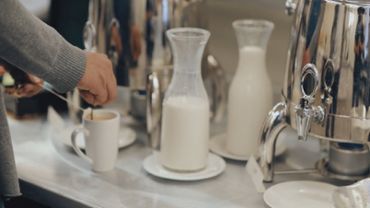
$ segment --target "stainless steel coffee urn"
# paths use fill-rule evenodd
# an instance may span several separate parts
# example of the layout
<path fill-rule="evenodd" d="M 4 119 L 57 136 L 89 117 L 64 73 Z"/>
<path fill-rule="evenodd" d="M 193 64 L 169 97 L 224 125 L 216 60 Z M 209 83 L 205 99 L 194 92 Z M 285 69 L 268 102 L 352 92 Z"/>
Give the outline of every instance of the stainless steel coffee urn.
<path fill-rule="evenodd" d="M 85 25 L 83 33 L 83 37 L 85 49 L 89 51 L 93 51 L 107 54 L 111 59 L 115 58 L 120 55 L 120 48 L 122 48 L 122 44 L 121 37 L 115 37 L 118 33 L 120 28 L 117 20 L 114 15 L 114 2 L 106 0 L 89 0 L 89 6 L 88 19 Z M 113 64 L 117 65 L 116 60 Z"/>
<path fill-rule="evenodd" d="M 294 19 L 291 31 L 291 42 L 288 56 L 284 87 L 282 91 L 282 101 L 275 106 L 267 117 L 261 133 L 259 156 L 258 161 L 266 182 L 272 182 L 274 174 L 274 160 L 275 146 L 278 134 L 288 126 L 296 130 L 299 139 L 305 140 L 308 135 L 330 142 L 329 155 L 316 163 L 316 168 L 321 174 L 328 177 L 347 180 L 357 180 L 369 176 L 369 149 L 368 144 L 370 137 L 370 56 L 369 52 L 370 46 L 370 1 L 364 0 L 288 0 L 286 4 L 288 13 L 294 14 Z"/>

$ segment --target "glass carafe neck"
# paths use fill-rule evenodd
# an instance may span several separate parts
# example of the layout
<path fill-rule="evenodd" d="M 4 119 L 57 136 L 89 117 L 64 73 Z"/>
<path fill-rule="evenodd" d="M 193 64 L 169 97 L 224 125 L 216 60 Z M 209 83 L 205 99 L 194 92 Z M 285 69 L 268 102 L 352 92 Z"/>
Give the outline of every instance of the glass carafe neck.
<path fill-rule="evenodd" d="M 208 103 L 208 98 L 201 75 L 201 62 L 205 46 L 210 35 L 208 31 L 202 29 L 192 28 L 175 28 L 166 32 L 171 45 L 172 52 L 174 59 L 174 73 L 169 87 L 166 92 L 165 101 L 171 97 L 177 97 L 198 98 Z"/>
<path fill-rule="evenodd" d="M 200 74 L 201 70 L 201 62 L 205 46 L 209 38 L 210 34 L 208 31 L 202 29 L 192 28 L 175 28 L 167 31 L 167 35 L 170 42 L 173 55 L 174 59 L 174 67 L 175 73 L 193 73 Z"/>
<path fill-rule="evenodd" d="M 267 45 L 274 27 L 274 23 L 264 20 L 237 20 L 233 22 L 233 28 L 234 28 L 238 43 L 239 49 L 241 49 L 247 47 L 258 47 L 262 49 L 266 50 Z"/>
<path fill-rule="evenodd" d="M 265 66 L 266 48 L 273 29 L 275 25 L 271 22 L 263 20 L 237 20 L 233 22 L 233 26 L 237 38 L 239 49 L 239 62 L 238 66 L 237 73 L 244 74 L 249 72 L 256 73 L 265 73 L 266 65 Z"/>

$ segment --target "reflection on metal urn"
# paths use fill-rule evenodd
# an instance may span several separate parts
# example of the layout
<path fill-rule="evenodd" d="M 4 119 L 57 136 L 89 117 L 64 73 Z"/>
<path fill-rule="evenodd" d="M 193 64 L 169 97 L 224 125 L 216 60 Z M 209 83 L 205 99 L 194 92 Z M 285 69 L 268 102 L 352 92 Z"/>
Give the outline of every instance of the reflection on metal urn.
<path fill-rule="evenodd" d="M 331 142 L 328 160 L 328 171 L 333 173 L 325 176 L 337 174 L 349 177 L 338 177 L 342 179 L 356 180 L 357 176 L 368 177 L 368 165 L 362 165 L 357 171 L 354 167 L 350 167 L 351 163 L 341 162 L 341 158 L 357 158 L 362 156 L 362 161 L 368 162 L 368 144 L 370 137 L 370 56 L 369 52 L 370 21 L 368 17 L 370 13 L 370 2 L 362 0 L 288 0 L 286 4 L 288 14 L 295 14 L 291 34 L 291 42 L 288 57 L 284 86 L 282 92 L 282 100 L 269 114 L 264 125 L 261 135 L 259 162 L 266 182 L 272 182 L 274 171 L 274 152 L 277 136 L 280 131 L 289 126 L 296 130 L 299 139 L 305 140 L 308 135 Z M 322 166 L 318 163 L 319 172 L 323 173 Z M 363 149 L 355 148 L 359 143 Z M 347 171 L 338 171 L 338 167 Z M 340 143 L 333 146 L 335 142 Z"/>
<path fill-rule="evenodd" d="M 85 25 L 83 33 L 84 46 L 87 51 L 92 51 L 106 54 L 111 60 L 117 77 L 118 83 L 122 85 L 127 85 L 128 81 L 128 74 L 126 69 L 126 76 L 124 77 L 120 75 L 124 72 L 124 63 L 122 49 L 122 39 L 120 34 L 120 30 L 123 29 L 115 17 L 114 10 L 115 6 L 113 0 L 90 0 L 89 4 L 89 8 L 88 19 Z"/>

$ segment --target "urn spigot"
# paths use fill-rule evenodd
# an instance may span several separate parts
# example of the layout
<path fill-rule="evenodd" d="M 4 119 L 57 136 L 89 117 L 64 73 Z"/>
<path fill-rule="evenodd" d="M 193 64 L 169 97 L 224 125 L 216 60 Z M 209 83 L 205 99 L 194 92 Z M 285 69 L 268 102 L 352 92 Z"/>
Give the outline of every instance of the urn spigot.
<path fill-rule="evenodd" d="M 319 75 L 315 65 L 311 64 L 306 64 L 302 71 L 301 82 L 300 84 L 302 96 L 299 103 L 295 108 L 296 116 L 296 125 L 298 137 L 301 140 L 306 140 L 308 135 L 310 131 L 312 121 L 319 123 L 323 121 L 325 117 L 325 112 L 323 107 L 314 105 L 316 93 L 320 84 Z"/>

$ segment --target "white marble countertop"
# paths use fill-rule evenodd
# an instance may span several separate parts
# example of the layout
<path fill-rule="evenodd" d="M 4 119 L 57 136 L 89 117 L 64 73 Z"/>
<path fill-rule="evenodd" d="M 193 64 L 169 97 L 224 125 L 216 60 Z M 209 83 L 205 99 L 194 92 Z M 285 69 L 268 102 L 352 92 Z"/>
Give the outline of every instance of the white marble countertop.
<path fill-rule="evenodd" d="M 246 172 L 243 163 L 228 161 L 225 173 L 215 178 L 203 181 L 193 182 L 177 182 L 160 179 L 147 174 L 142 167 L 142 160 L 152 152 L 146 145 L 146 135 L 138 131 L 138 140 L 131 146 L 120 151 L 118 161 L 114 170 L 110 172 L 99 174 L 92 172 L 87 162 L 75 155 L 71 149 L 60 142 L 50 129 L 48 123 L 40 119 L 25 121 L 20 121 L 9 119 L 12 134 L 18 172 L 21 181 L 24 194 L 53 207 L 101 207 L 114 208 L 118 207 L 143 208 L 239 208 L 247 207 L 260 208 L 266 207 L 261 194 L 256 192 L 250 177 Z M 285 156 L 279 159 L 280 162 L 277 169 L 288 167 L 281 162 L 288 158 L 295 158 L 289 161 L 293 167 L 300 159 L 305 161 L 303 166 L 311 167 L 319 155 L 314 153 L 317 143 L 312 143 L 313 148 L 304 148 L 302 144 L 291 151 L 286 152 Z M 311 175 L 277 175 L 276 182 L 289 180 L 308 179 L 323 180 L 319 176 Z M 292 156 L 295 150 L 301 157 Z M 285 133 L 280 136 L 285 137 L 292 133 Z M 297 140 L 293 137 L 292 142 Z M 311 155 L 306 158 L 305 154 Z"/>

